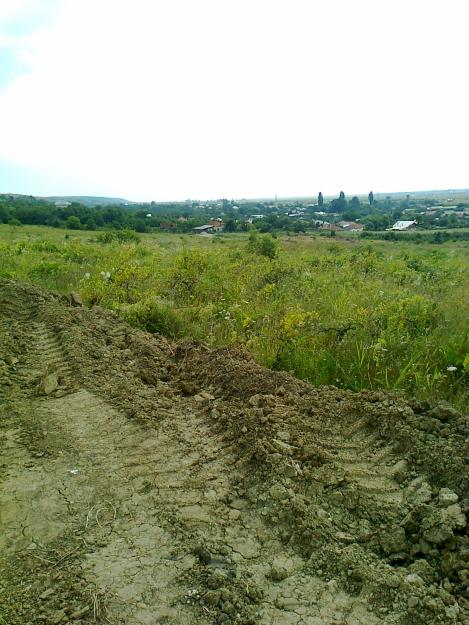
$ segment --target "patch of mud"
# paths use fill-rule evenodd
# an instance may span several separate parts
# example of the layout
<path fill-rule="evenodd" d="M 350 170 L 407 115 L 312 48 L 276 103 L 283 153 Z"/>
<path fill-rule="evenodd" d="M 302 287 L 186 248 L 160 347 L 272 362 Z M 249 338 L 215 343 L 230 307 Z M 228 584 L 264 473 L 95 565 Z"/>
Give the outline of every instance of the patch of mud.
<path fill-rule="evenodd" d="M 130 328 L 109 311 L 79 307 L 78 302 L 9 281 L 0 281 L 0 479 L 0 625 L 122 623 L 126 625 L 182 624 L 271 625 L 430 625 L 468 622 L 469 576 L 467 418 L 447 405 L 408 404 L 386 393 L 351 393 L 331 387 L 314 388 L 287 375 L 262 369 L 241 349 L 208 350 L 205 346 L 188 342 L 177 344 Z"/>

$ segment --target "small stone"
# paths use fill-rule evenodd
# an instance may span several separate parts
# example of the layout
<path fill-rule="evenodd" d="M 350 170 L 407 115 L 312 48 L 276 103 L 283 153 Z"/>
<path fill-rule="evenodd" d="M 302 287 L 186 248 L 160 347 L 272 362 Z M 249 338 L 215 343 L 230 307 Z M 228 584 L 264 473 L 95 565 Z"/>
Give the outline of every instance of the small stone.
<path fill-rule="evenodd" d="M 79 619 L 89 612 L 89 606 L 85 606 L 85 607 L 75 610 L 71 615 L 71 618 L 74 619 Z"/>
<path fill-rule="evenodd" d="M 41 380 L 39 387 L 41 392 L 45 395 L 49 395 L 59 387 L 59 381 L 57 373 L 54 372 L 47 375 Z"/>
<path fill-rule="evenodd" d="M 208 605 L 215 606 L 219 603 L 220 599 L 220 591 L 213 590 L 205 593 L 204 597 L 204 602 Z"/>
<path fill-rule="evenodd" d="M 254 407 L 258 407 L 260 404 L 262 400 L 262 396 L 258 394 L 255 394 L 249 398 L 249 404 Z"/>
<path fill-rule="evenodd" d="M 272 566 L 269 573 L 269 577 L 274 581 L 279 582 L 287 578 L 288 576 L 288 572 L 285 567 L 277 566 Z"/>
<path fill-rule="evenodd" d="M 446 401 L 442 401 L 430 411 L 429 415 L 440 420 L 444 422 L 454 419 L 460 418 L 460 413 L 447 402 Z"/>
<path fill-rule="evenodd" d="M 215 400 L 215 397 L 213 395 L 206 391 L 201 391 L 200 390 L 199 395 L 205 399 L 211 401 Z"/>
<path fill-rule="evenodd" d="M 408 583 L 413 586 L 421 586 L 425 585 L 423 580 L 419 575 L 415 573 L 411 573 L 411 574 L 406 575 L 405 580 Z"/>
<path fill-rule="evenodd" d="M 55 593 L 53 592 L 55 592 L 53 588 L 48 588 L 39 596 L 41 600 L 45 600 Z"/>
<path fill-rule="evenodd" d="M 416 574 L 422 579 L 430 584 L 434 580 L 435 576 L 435 572 L 429 563 L 425 559 L 421 559 L 413 562 L 409 567 L 410 573 Z"/>
<path fill-rule="evenodd" d="M 458 495 L 449 489 L 447 488 L 443 488 L 439 491 L 438 498 L 438 504 L 443 507 L 447 507 L 458 502 Z"/>
<path fill-rule="evenodd" d="M 384 552 L 388 554 L 400 552 L 406 550 L 406 537 L 404 528 L 400 527 L 394 527 L 384 531 L 380 536 L 379 540 L 382 548 Z"/>
<path fill-rule="evenodd" d="M 212 559 L 212 556 L 210 552 L 203 546 L 199 546 L 194 549 L 194 553 L 199 559 L 202 563 L 206 565 L 210 563 Z"/>
<path fill-rule="evenodd" d="M 404 481 L 408 468 L 407 462 L 404 459 L 397 462 L 391 469 L 391 474 L 394 479 L 399 483 Z"/>
<path fill-rule="evenodd" d="M 73 291 L 70 295 L 70 302 L 72 306 L 83 306 L 83 302 L 81 297 L 79 293 Z"/>

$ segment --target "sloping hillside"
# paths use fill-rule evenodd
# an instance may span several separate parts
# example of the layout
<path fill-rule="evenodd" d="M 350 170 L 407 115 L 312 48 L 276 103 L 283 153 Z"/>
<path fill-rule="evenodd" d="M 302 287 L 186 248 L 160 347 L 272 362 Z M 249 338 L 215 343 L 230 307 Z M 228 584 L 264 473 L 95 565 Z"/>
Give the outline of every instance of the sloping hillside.
<path fill-rule="evenodd" d="M 81 308 L 76 297 L 65 298 L 10 281 L 0 281 L 0 454 L 0 621 L 1 625 L 122 623 L 126 625 L 183 624 L 282 625 L 426 625 L 468 623 L 468 420 L 448 405 L 406 404 L 382 392 L 354 394 L 331 387 L 314 388 L 283 373 L 274 373 L 256 365 L 246 353 L 235 348 L 211 351 L 202 344 L 176 343 L 135 330 L 106 310 Z"/>

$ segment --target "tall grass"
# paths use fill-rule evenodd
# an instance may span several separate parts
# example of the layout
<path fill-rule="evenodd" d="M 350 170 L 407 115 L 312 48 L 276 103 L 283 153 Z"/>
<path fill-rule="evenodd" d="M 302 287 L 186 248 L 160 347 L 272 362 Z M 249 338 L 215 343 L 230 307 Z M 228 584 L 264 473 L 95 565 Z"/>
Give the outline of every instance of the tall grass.
<path fill-rule="evenodd" d="M 208 241 L 198 237 L 168 235 L 144 236 L 140 243 L 111 241 L 101 242 L 84 233 L 70 233 L 42 228 L 12 228 L 5 226 L 0 229 L 0 275 L 27 280 L 60 292 L 78 290 L 87 302 L 115 309 L 123 318 L 140 327 L 173 337 L 190 336 L 213 345 L 243 343 L 262 365 L 288 371 L 315 384 L 332 384 L 350 389 L 387 388 L 434 400 L 444 398 L 464 406 L 468 398 L 469 364 L 469 245 L 463 242 L 438 246 L 385 242 L 370 243 L 307 237 L 283 238 L 277 258 L 266 256 L 243 236 L 216 237 Z"/>

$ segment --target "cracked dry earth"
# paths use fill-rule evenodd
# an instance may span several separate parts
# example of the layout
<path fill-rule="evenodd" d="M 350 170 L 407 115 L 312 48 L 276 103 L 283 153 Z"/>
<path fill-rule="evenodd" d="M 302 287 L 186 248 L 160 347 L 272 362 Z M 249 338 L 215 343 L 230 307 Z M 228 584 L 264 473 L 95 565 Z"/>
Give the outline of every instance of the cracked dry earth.
<path fill-rule="evenodd" d="M 468 623 L 469 547 L 467 529 L 467 419 L 448 405 L 408 404 L 382 393 L 355 394 L 328 387 L 315 389 L 285 374 L 266 371 L 238 349 L 208 350 L 205 346 L 188 343 L 173 344 L 125 325 L 111 312 L 70 305 L 74 300 L 6 280 L 0 282 L 0 480 L 0 625 L 178 624 L 275 625 L 422 625 Z"/>

